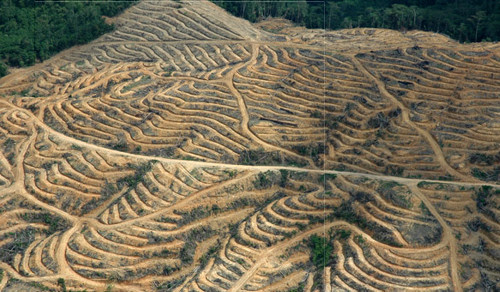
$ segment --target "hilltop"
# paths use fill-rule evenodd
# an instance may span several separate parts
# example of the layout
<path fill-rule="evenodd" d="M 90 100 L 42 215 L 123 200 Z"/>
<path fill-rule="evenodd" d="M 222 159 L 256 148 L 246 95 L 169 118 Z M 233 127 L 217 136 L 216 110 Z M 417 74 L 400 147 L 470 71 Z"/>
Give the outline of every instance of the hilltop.
<path fill-rule="evenodd" d="M 449 290 L 498 289 L 500 163 L 500 43 L 461 44 L 441 35 L 427 32 L 361 28 L 330 31 L 297 27 L 275 19 L 255 24 L 232 16 L 211 2 L 142 1 L 111 20 L 117 28 L 90 43 L 63 51 L 45 62 L 16 71 L 0 79 L 0 268 L 0 289 L 74 289 L 126 291 L 218 291 Z"/>

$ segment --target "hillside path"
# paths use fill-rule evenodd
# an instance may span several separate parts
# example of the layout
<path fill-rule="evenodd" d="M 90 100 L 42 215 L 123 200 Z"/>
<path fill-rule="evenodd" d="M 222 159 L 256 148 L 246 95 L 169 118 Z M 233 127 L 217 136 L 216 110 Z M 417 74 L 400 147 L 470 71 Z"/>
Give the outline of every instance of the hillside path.
<path fill-rule="evenodd" d="M 27 110 L 16 106 L 4 100 L 0 100 L 0 104 L 2 103 L 15 108 L 30 116 L 35 125 L 44 129 L 54 136 L 65 142 L 109 154 L 144 160 L 155 160 L 169 164 L 180 164 L 184 166 L 195 167 L 216 167 L 233 169 L 238 170 L 251 170 L 263 172 L 266 171 L 278 171 L 282 169 L 291 171 L 315 173 L 320 174 L 328 174 L 343 175 L 390 181 L 406 184 L 422 182 L 469 186 L 479 186 L 486 185 L 494 187 L 499 187 L 500 185 L 492 183 L 475 181 L 447 181 L 400 177 L 394 176 L 346 171 L 331 170 L 325 169 L 314 169 L 290 166 L 268 165 L 246 165 L 215 162 L 210 162 L 186 160 L 151 156 L 129 153 L 107 148 L 93 144 L 67 136 L 51 128 L 37 118 L 34 114 Z"/>

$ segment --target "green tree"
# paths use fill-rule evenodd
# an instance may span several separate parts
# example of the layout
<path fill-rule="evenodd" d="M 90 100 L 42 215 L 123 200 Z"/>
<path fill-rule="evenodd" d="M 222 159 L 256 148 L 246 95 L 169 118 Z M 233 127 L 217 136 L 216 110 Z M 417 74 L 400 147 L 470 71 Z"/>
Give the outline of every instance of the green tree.
<path fill-rule="evenodd" d="M 475 29 L 475 35 L 474 39 L 477 43 L 478 39 L 478 34 L 480 27 L 483 23 L 483 21 L 486 17 L 486 12 L 484 11 L 477 11 L 475 15 L 473 15 L 470 19 L 470 21 L 474 23 Z"/>
<path fill-rule="evenodd" d="M 327 238 L 318 236 L 313 234 L 310 238 L 309 245 L 311 249 L 311 259 L 314 265 L 319 269 L 324 269 L 324 267 L 330 263 L 332 257 L 333 247 L 329 240 Z"/>
<path fill-rule="evenodd" d="M 2 77 L 8 74 L 7 66 L 2 62 L 0 62 L 0 77 Z"/>
<path fill-rule="evenodd" d="M 267 16 L 284 17 L 295 22 L 300 25 L 305 25 L 310 28 L 351 28 L 355 26 L 392 28 L 393 29 L 419 29 L 443 33 L 459 40 L 472 40 L 476 41 L 487 40 L 500 40 L 500 1 L 482 0 L 467 1 L 463 0 L 337 0 L 325 0 L 325 2 L 298 0 L 293 2 L 279 1 L 265 2 L 267 1 L 233 0 L 212 0 L 237 16 L 241 16 L 252 21 L 257 21 Z"/>
<path fill-rule="evenodd" d="M 327 28 L 335 28 L 339 26 L 341 19 L 340 17 L 341 13 L 340 8 L 337 3 L 333 2 L 329 2 L 327 8 Z"/>
<path fill-rule="evenodd" d="M 45 1 L 36 2 L 32 0 L 10 0 L 0 2 L 0 60 L 11 66 L 26 66 L 33 65 L 37 60 L 42 61 L 54 54 L 73 45 L 85 43 L 112 29 L 112 27 L 104 22 L 102 15 L 113 16 L 134 3 L 136 1 L 122 2 L 110 1 L 104 2 L 87 0 L 78 2 L 74 1 L 63 2 Z"/>
<path fill-rule="evenodd" d="M 395 4 L 391 7 L 385 9 L 385 14 L 386 20 L 392 28 L 397 28 L 399 29 L 404 27 L 407 28 L 411 25 L 411 21 L 413 13 L 409 7 L 405 5 L 399 4 Z"/>

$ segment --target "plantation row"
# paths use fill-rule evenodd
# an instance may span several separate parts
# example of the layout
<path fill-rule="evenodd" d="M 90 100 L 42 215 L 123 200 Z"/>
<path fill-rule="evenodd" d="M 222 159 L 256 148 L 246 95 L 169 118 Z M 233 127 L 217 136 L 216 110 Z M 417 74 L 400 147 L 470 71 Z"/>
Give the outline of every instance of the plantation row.
<path fill-rule="evenodd" d="M 239 19 L 234 18 L 207 1 L 193 3 L 173 1 L 141 2 L 113 20 L 116 30 L 83 47 L 71 49 L 44 64 L 4 77 L 0 86 L 0 228 L 0 289 L 110 290 L 109 284 L 118 291 L 283 291 L 498 290 L 499 189 L 493 184 L 499 180 L 498 69 L 500 62 L 495 44 L 459 45 L 442 36 L 416 31 L 405 34 L 389 30 L 359 29 L 328 32 L 291 27 L 272 33 L 260 30 Z"/>
<path fill-rule="evenodd" d="M 45 107 L 34 99 L 23 105 L 41 114 L 48 125 L 73 137 L 123 151 L 210 161 L 239 162 L 246 151 L 259 148 L 268 153 L 265 143 L 275 146 L 288 163 L 304 164 L 304 159 L 291 158 L 289 153 L 294 153 L 319 166 L 325 163 L 331 169 L 381 173 L 399 176 L 428 178 L 497 180 L 499 172 L 496 163 L 499 142 L 495 130 L 495 72 L 484 71 L 494 65 L 478 65 L 478 70 L 468 69 L 467 74 L 458 72 L 464 65 L 444 69 L 445 63 L 428 57 L 434 50 L 414 48 L 397 51 L 384 51 L 352 57 L 309 50 L 265 46 L 255 48 L 237 45 L 219 45 L 195 46 L 200 54 L 175 67 L 162 62 L 176 59 L 157 56 L 147 62 L 122 64 L 99 65 L 90 59 L 82 63 L 69 63 L 59 68 L 43 70 L 29 93 L 40 96 L 59 95 L 63 98 Z M 391 97 L 383 96 L 365 73 L 380 76 Z M 234 64 L 229 63 L 230 54 L 223 63 L 214 62 L 217 51 L 232 52 Z M 253 136 L 241 128 L 242 115 L 248 115 L 248 126 Z M 226 81 L 232 73 L 234 89 L 242 96 L 240 101 Z M 464 75 L 469 81 L 458 86 L 454 78 Z M 450 106 L 447 112 L 437 115 L 445 106 Z M 421 135 L 422 131 L 429 132 L 430 140 Z M 262 163 L 283 163 L 279 159 Z M 128 57 L 121 56 L 120 62 L 129 61 Z M 432 148 L 432 142 L 440 148 L 439 152 Z M 395 73 L 394 66 L 406 73 Z M 210 47 L 212 58 L 204 49 Z M 195 50 L 184 44 L 184 50 Z M 435 158 L 443 154 L 443 162 Z M 242 67 L 235 72 L 231 66 Z M 165 46 L 165 52 L 175 47 Z M 258 56 L 251 55 L 257 48 Z M 212 67 L 199 65 L 213 63 Z M 406 118 L 404 111 L 412 113 Z M 473 99 L 466 97 L 476 93 Z M 478 99 L 477 94 L 486 96 Z"/>
<path fill-rule="evenodd" d="M 2 247 L 11 250 L 1 259 L 23 277 L 49 277 L 72 274 L 64 283 L 72 287 L 80 287 L 84 278 L 99 287 L 99 281 L 113 281 L 126 290 L 140 287 L 178 288 L 182 291 L 201 290 L 250 291 L 275 287 L 329 287 L 349 290 L 427 289 L 435 290 L 452 289 L 458 285 L 448 273 L 454 264 L 469 270 L 460 274 L 459 283 L 464 289 L 486 287 L 495 281 L 495 253 L 499 228 L 495 195 L 499 191 L 489 187 L 463 187 L 424 182 L 410 186 L 388 181 L 371 180 L 349 176 L 318 175 L 282 170 L 278 172 L 239 171 L 216 168 L 200 168 L 164 163 L 153 160 L 124 160 L 121 155 L 88 149 L 85 143 L 69 144 L 43 128 L 36 127 L 29 115 L 11 108 L 2 112 L 2 157 L 7 157 L 13 147 L 25 154 L 13 161 L 4 161 L 8 173 L 4 173 L 1 216 L 7 219 L 2 224 Z M 10 175 L 23 170 L 24 186 L 21 190 L 9 188 Z M 16 237 L 8 236 L 15 231 Z"/>

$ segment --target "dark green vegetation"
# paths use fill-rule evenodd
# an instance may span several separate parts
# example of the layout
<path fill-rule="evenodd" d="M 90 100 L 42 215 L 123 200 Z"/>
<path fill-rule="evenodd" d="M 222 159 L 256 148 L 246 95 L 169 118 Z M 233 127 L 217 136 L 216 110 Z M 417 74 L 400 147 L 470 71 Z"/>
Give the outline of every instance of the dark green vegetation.
<path fill-rule="evenodd" d="M 154 166 L 152 165 L 158 161 L 154 160 L 143 164 L 135 166 L 136 165 L 128 165 L 135 170 L 134 174 L 120 179 L 118 182 L 119 185 L 122 185 L 124 183 L 129 186 L 129 190 L 133 189 L 140 183 L 144 180 L 144 177 L 152 168 Z"/>
<path fill-rule="evenodd" d="M 7 232 L 0 236 L 0 241 L 7 240 L 7 244 L 3 245 L 0 254 L 0 261 L 11 263 L 14 259 L 15 255 L 19 253 L 23 253 L 35 239 L 35 235 L 41 231 L 31 226 L 12 232 Z M 27 223 L 41 223 L 48 226 L 44 233 L 48 236 L 56 232 L 66 230 L 68 227 L 68 223 L 62 219 L 47 212 L 43 212 L 39 213 L 24 213 L 19 216 Z"/>
<path fill-rule="evenodd" d="M 86 43 L 113 29 L 113 25 L 105 24 L 103 16 L 112 17 L 137 1 L 64 1 L 59 2 L 47 0 L 7 0 L 0 3 L 0 77 L 7 74 L 6 64 L 10 66 L 29 66 L 34 64 L 37 60 L 42 61 L 60 51 L 75 45 Z"/>
<path fill-rule="evenodd" d="M 498 181 L 500 178 L 500 167 L 496 167 L 492 169 L 494 170 L 488 171 L 484 171 L 480 169 L 475 167 L 476 168 L 472 168 L 472 175 L 477 178 L 486 181 Z"/>
<path fill-rule="evenodd" d="M 487 207 L 491 207 L 496 208 L 495 203 L 492 197 L 500 194 L 500 190 L 493 190 L 492 186 L 488 186 L 484 185 L 486 186 L 482 186 L 476 191 L 475 196 L 476 205 L 478 209 L 480 212 L 484 212 Z"/>
<path fill-rule="evenodd" d="M 500 180 L 500 152 L 496 153 L 498 154 L 491 155 L 480 153 L 474 153 L 469 156 L 469 162 L 474 165 L 481 166 L 493 166 L 492 169 L 484 171 L 479 168 L 475 167 L 471 168 L 472 175 L 482 180 L 489 181 L 496 181 Z"/>
<path fill-rule="evenodd" d="M 259 149 L 243 150 L 240 154 L 239 161 L 238 159 L 239 164 L 250 165 L 277 165 L 275 164 L 294 166 L 301 167 L 306 165 L 305 161 L 294 157 L 291 157 L 285 154 L 285 155 L 277 151 L 266 151 L 260 147 Z M 317 151 L 314 158 L 317 159 L 318 157 L 318 153 Z M 303 155 L 309 155 L 305 152 L 299 154 Z M 305 147 L 302 149 L 309 149 L 309 147 Z"/>
<path fill-rule="evenodd" d="M 7 238 L 11 238 L 13 240 L 8 243 L 2 246 L 2 253 L 0 253 L 0 261 L 8 263 L 12 263 L 16 254 L 24 252 L 28 247 L 35 239 L 36 229 L 29 227 L 16 232 L 11 232 L 7 233 L 0 238 L 1 241 Z"/>
<path fill-rule="evenodd" d="M 500 2 L 492 0 L 342 0 L 310 1 L 302 0 L 294 1 L 278 0 L 274 1 L 224 0 L 212 0 L 217 4 L 237 16 L 243 17 L 251 21 L 257 21 L 269 16 L 282 17 L 309 28 L 322 28 L 335 29 L 359 27 L 371 27 L 397 29 L 416 29 L 443 33 L 459 41 L 496 41 L 500 39 Z"/>
<path fill-rule="evenodd" d="M 330 263 L 333 250 L 333 246 L 330 240 L 326 239 L 326 238 L 315 235 L 310 237 L 309 243 L 311 250 L 311 260 L 316 267 L 320 270 Z"/>
<path fill-rule="evenodd" d="M 68 223 L 63 220 L 59 217 L 54 216 L 49 213 L 25 213 L 20 216 L 26 221 L 29 222 L 38 223 L 42 223 L 47 224 L 49 228 L 46 231 L 46 235 L 50 235 L 58 231 L 62 231 L 68 228 Z"/>
<path fill-rule="evenodd" d="M 63 278 L 59 278 L 57 282 L 58 285 L 61 289 L 61 291 L 66 292 L 67 290 L 66 286 L 65 281 Z"/>
<path fill-rule="evenodd" d="M 274 173 L 271 171 L 267 171 L 265 172 L 261 172 L 259 173 L 257 178 L 253 183 L 255 188 L 258 189 L 263 189 L 271 187 L 273 184 L 273 177 Z"/>
<path fill-rule="evenodd" d="M 6 291 L 52 291 L 57 291 L 37 282 L 23 282 L 20 280 L 16 278 L 9 278 L 9 279 L 6 286 Z M 69 290 L 73 292 L 79 292 L 77 291 Z M 66 292 L 67 291 L 61 290 L 62 292 Z M 82 290 L 85 291 L 87 290 Z"/>

